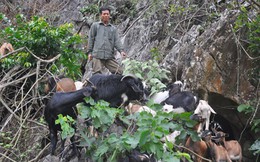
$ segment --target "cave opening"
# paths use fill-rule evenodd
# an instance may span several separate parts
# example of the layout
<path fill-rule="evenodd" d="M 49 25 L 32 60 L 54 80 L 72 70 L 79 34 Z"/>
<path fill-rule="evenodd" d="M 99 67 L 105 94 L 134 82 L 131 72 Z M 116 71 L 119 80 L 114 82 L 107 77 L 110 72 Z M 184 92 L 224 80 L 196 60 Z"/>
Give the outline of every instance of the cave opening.
<path fill-rule="evenodd" d="M 242 147 L 244 160 L 249 161 L 254 160 L 255 158 L 249 150 L 250 147 L 254 142 L 257 138 L 257 135 L 252 131 L 250 126 L 246 123 L 248 123 L 249 115 L 247 115 L 243 113 L 238 112 L 237 108 L 239 105 L 239 103 L 237 103 L 233 100 L 226 97 L 220 94 L 212 92 L 211 92 L 209 93 L 208 94 L 208 102 L 210 106 L 214 109 L 217 114 L 212 114 L 211 117 L 211 121 L 215 121 L 219 123 L 223 129 L 224 132 L 229 134 L 229 137 L 227 137 L 227 140 L 238 140 L 238 141 Z"/>

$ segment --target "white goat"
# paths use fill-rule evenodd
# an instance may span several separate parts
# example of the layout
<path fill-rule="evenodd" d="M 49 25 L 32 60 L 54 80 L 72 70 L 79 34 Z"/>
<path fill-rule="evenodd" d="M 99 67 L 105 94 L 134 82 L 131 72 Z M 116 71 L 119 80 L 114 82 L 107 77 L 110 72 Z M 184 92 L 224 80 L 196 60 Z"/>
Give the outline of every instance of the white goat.
<path fill-rule="evenodd" d="M 76 90 L 82 89 L 84 84 L 83 82 L 79 81 L 75 81 L 74 83 L 76 87 Z"/>
<path fill-rule="evenodd" d="M 166 91 L 155 93 L 155 94 L 151 96 L 151 98 L 155 104 L 156 103 L 159 104 L 165 100 L 169 97 L 169 91 L 168 90 Z"/>
<path fill-rule="evenodd" d="M 204 126 L 205 126 L 205 130 L 209 130 L 210 117 L 211 113 L 217 114 L 216 113 L 213 109 L 208 103 L 208 102 L 204 100 L 200 100 L 198 105 L 193 114 L 193 115 L 197 115 L 201 117 L 201 118 L 205 120 L 199 124 L 199 127 L 197 131 L 199 134 L 202 131 Z"/>
<path fill-rule="evenodd" d="M 177 108 L 173 108 L 173 105 L 170 105 L 166 104 L 162 107 L 162 111 L 165 112 L 170 113 L 171 112 L 180 114 L 178 113 L 181 113 L 185 112 L 184 108 L 180 107 Z"/>
<path fill-rule="evenodd" d="M 181 131 L 179 131 L 175 130 L 175 131 L 168 135 L 167 135 L 160 140 L 163 142 L 164 142 L 163 147 L 163 148 L 165 152 L 167 148 L 167 144 L 165 142 L 167 141 L 173 144 L 175 143 L 176 139 L 176 137 L 180 135 Z"/>
<path fill-rule="evenodd" d="M 167 139 L 168 142 L 175 143 L 176 139 L 176 137 L 180 135 L 181 131 L 179 131 L 175 130 L 175 131 L 168 135 L 167 135 L 160 140 L 163 142 L 165 142 Z"/>
<path fill-rule="evenodd" d="M 146 106 L 142 106 L 137 104 L 134 104 L 130 102 L 125 108 L 126 110 L 129 114 L 133 114 L 139 112 L 145 111 L 150 113 L 153 115 L 151 116 L 156 116 L 157 112 L 156 114 L 156 111 L 155 111 L 150 108 Z"/>

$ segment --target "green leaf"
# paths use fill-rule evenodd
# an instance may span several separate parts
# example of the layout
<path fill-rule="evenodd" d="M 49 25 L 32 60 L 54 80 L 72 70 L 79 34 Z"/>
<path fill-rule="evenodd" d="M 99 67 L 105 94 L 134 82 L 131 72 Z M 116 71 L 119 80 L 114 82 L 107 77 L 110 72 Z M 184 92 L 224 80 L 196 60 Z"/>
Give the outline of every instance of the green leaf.
<path fill-rule="evenodd" d="M 260 154 L 260 140 L 258 140 L 260 139 L 256 140 L 253 144 L 249 149 L 249 150 L 253 151 L 254 156 L 255 155 Z"/>
<path fill-rule="evenodd" d="M 132 147 L 130 148 L 132 149 L 136 148 L 139 143 L 139 139 L 135 137 L 128 136 L 128 138 L 125 138 L 124 142 Z"/>
<path fill-rule="evenodd" d="M 240 112 L 242 112 L 248 109 L 250 106 L 245 104 L 242 104 L 238 106 L 237 110 Z"/>
<path fill-rule="evenodd" d="M 150 131 L 148 130 L 144 131 L 141 132 L 141 133 L 139 142 L 140 146 L 144 145 L 147 141 L 149 138 L 148 138 L 150 134 Z"/>
<path fill-rule="evenodd" d="M 104 154 L 109 150 L 109 147 L 106 145 L 100 145 L 102 146 L 98 147 L 97 151 L 95 152 L 95 156 L 100 157 Z"/>

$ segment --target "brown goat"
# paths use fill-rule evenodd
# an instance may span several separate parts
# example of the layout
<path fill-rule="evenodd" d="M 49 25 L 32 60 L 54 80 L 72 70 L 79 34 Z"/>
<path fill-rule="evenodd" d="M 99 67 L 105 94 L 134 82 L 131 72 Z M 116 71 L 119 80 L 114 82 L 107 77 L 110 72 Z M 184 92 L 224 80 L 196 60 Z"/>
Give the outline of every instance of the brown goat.
<path fill-rule="evenodd" d="M 75 84 L 73 80 L 69 78 L 61 78 L 61 80 L 58 76 L 58 78 L 50 77 L 50 79 L 49 77 L 46 85 L 45 83 L 45 87 L 44 90 L 46 94 L 50 92 L 68 92 L 75 91 L 76 89 L 76 88 Z"/>
<path fill-rule="evenodd" d="M 227 151 L 222 145 L 218 145 L 213 142 L 212 141 L 212 136 L 210 131 L 206 131 L 205 133 L 204 131 L 202 137 L 203 139 L 206 143 L 209 149 L 210 149 L 210 153 L 213 161 L 216 162 L 232 162 L 229 156 Z"/>
<path fill-rule="evenodd" d="M 237 140 L 233 140 L 227 141 L 226 142 L 225 137 L 228 135 L 221 131 L 217 131 L 219 132 L 216 132 L 216 137 L 221 139 L 218 141 L 225 147 L 230 158 L 230 159 L 235 161 L 242 162 L 242 150 L 241 146 L 238 142 Z"/>
<path fill-rule="evenodd" d="M 195 155 L 191 157 L 193 157 L 192 159 L 196 162 L 202 162 L 206 161 L 201 158 L 203 157 L 207 157 L 207 154 L 208 150 L 207 146 L 205 142 L 201 140 L 199 141 L 195 141 L 195 142 L 190 138 L 192 137 L 188 137 L 188 138 L 185 144 L 185 147 L 199 155 L 200 156 Z"/>
<path fill-rule="evenodd" d="M 9 52 L 13 52 L 14 50 L 11 44 L 9 43 L 4 43 L 0 48 L 0 56 L 4 56 L 7 52 L 8 51 Z"/>
<path fill-rule="evenodd" d="M 57 91 L 64 92 L 68 92 L 75 91 L 76 89 L 76 87 L 73 80 L 69 78 L 63 78 L 61 79 L 57 82 L 56 92 Z"/>
<path fill-rule="evenodd" d="M 194 142 L 190 136 L 187 139 L 186 144 L 185 142 L 185 147 L 197 154 L 199 155 L 192 155 L 192 159 L 196 162 L 205 162 L 206 160 L 202 158 L 208 158 L 210 157 L 209 152 L 209 150 L 205 141 L 201 140 L 197 141 Z M 194 130 L 196 133 L 199 126 L 200 123 L 199 123 L 194 126 Z"/>

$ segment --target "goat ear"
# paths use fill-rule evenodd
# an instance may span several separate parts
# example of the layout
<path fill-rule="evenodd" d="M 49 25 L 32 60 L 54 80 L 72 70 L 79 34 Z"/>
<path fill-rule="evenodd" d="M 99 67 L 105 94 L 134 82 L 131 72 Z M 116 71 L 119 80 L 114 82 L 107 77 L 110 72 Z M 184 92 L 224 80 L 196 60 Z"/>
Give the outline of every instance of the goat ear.
<path fill-rule="evenodd" d="M 131 85 L 131 86 L 134 91 L 135 92 L 139 93 L 143 91 L 135 84 L 133 85 Z"/>
<path fill-rule="evenodd" d="M 83 82 L 83 86 L 86 86 L 89 82 L 91 85 L 91 86 L 95 87 L 93 83 L 89 80 L 88 79 Z"/>
<path fill-rule="evenodd" d="M 213 141 L 214 140 L 215 141 L 220 139 L 220 137 L 216 136 L 213 136 L 211 137 Z"/>
<path fill-rule="evenodd" d="M 216 113 L 212 107 L 210 105 L 209 107 L 211 112 L 215 114 L 216 114 Z"/>

